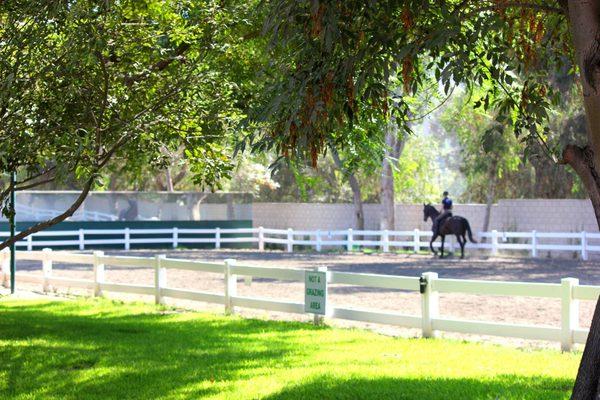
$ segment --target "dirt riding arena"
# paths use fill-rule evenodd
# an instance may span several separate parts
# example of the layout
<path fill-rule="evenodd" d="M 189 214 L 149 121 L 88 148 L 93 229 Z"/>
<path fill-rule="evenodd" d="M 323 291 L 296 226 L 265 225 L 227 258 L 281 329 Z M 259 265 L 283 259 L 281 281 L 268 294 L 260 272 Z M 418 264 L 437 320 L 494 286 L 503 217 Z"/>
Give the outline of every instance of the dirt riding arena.
<path fill-rule="evenodd" d="M 438 272 L 440 278 L 449 278 L 560 283 L 560 279 L 566 277 L 579 278 L 581 284 L 600 285 L 600 261 L 588 261 L 557 259 L 529 259 L 498 257 L 493 258 L 439 259 L 424 255 L 341 253 L 311 253 L 259 252 L 255 250 L 188 250 L 164 251 L 114 251 L 105 253 L 115 255 L 151 256 L 161 253 L 173 258 L 221 262 L 228 258 L 235 258 L 239 264 L 255 266 L 293 268 L 311 268 L 322 266 L 338 271 L 398 275 L 417 277 L 428 271 Z M 464 319 L 542 325 L 560 327 L 560 300 L 529 297 L 484 296 L 461 294 L 440 294 L 440 316 Z M 398 312 L 416 315 L 420 315 L 420 297 L 418 293 L 394 290 L 341 285 L 329 286 L 329 303 L 340 306 Z M 265 279 L 254 279 L 250 284 L 241 277 L 238 286 L 238 295 L 303 302 L 303 282 L 284 282 Z M 223 276 L 204 272 L 169 270 L 167 280 L 168 287 L 207 291 L 222 294 L 224 290 Z M 129 283 L 153 285 L 155 271 L 151 268 L 127 268 L 106 266 L 106 282 Z M 73 278 L 93 279 L 91 266 L 59 264 L 54 263 L 53 275 Z M 336 325 L 368 327 L 389 334 L 407 336 L 419 336 L 420 331 L 372 324 L 341 321 L 331 321 Z M 441 333 L 446 337 L 483 339 L 487 341 L 507 343 L 522 346 L 545 346 L 558 348 L 558 344 L 510 339 L 486 338 L 481 336 Z M 308 320 L 309 316 L 284 314 L 257 310 L 240 310 L 240 314 L 270 318 Z M 176 300 L 168 303 L 180 307 L 222 311 L 222 306 Z M 589 327 L 594 306 L 593 302 L 581 301 L 580 323 L 582 327 Z M 18 271 L 41 274 L 41 265 L 37 262 L 18 262 Z M 131 299 L 142 296 L 108 294 L 112 297 Z M 21 289 L 41 289 L 27 284 L 20 284 Z M 58 292 L 64 293 L 67 289 L 57 288 Z M 143 300 L 153 300 L 148 297 Z"/>

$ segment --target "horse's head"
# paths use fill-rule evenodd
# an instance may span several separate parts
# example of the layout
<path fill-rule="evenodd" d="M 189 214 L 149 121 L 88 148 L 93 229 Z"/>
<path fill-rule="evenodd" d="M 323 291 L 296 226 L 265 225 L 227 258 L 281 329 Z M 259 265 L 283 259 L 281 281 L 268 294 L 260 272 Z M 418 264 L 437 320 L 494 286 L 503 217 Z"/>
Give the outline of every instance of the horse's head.
<path fill-rule="evenodd" d="M 426 222 L 429 217 L 432 216 L 431 209 L 433 209 L 433 207 L 429 204 L 427 204 L 423 203 L 424 207 L 423 211 L 424 215 L 424 222 Z"/>

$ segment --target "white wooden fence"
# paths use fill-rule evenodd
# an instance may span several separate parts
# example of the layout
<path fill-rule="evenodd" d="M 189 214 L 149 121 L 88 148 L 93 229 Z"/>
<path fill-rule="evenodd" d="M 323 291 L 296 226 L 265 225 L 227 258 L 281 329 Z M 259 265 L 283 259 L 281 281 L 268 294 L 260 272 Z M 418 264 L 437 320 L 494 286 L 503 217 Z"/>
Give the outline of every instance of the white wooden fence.
<path fill-rule="evenodd" d="M 33 207 L 23 204 L 19 204 L 17 203 L 15 207 L 16 208 L 16 212 L 20 220 L 29 221 L 29 220 L 36 221 L 41 221 L 61 215 L 63 211 L 44 209 Z M 119 217 L 115 215 L 96 211 L 91 211 L 80 209 L 68 220 L 75 221 L 115 221 L 119 220 Z"/>
<path fill-rule="evenodd" d="M 332 318 L 394 325 L 411 328 L 421 328 L 423 337 L 432 337 L 439 331 L 489 335 L 560 342 L 563 350 L 572 350 L 574 343 L 585 343 L 589 330 L 578 327 L 579 313 L 579 300 L 596 300 L 600 294 L 600 286 L 580 285 L 576 278 L 563 278 L 560 284 L 448 279 L 438 278 L 437 273 L 427 272 L 418 277 L 327 271 L 328 283 L 421 292 L 421 315 L 409 315 L 385 311 L 352 308 L 341 305 L 329 305 L 327 315 Z M 17 251 L 17 260 L 41 261 L 43 274 L 17 272 L 17 282 L 31 282 L 41 284 L 44 291 L 48 291 L 52 285 L 89 289 L 98 297 L 105 292 L 120 292 L 155 296 L 156 303 L 162 303 L 167 298 L 193 300 L 224 305 L 226 312 L 233 313 L 236 307 L 243 307 L 291 313 L 304 313 L 304 304 L 289 301 L 237 296 L 238 276 L 264 278 L 285 281 L 304 281 L 306 269 L 271 268 L 239 265 L 233 258 L 220 263 L 172 259 L 162 255 L 154 257 L 107 256 L 98 250 L 92 254 L 76 254 L 45 249 L 41 251 Z M 543 297 L 561 299 L 561 326 L 557 327 L 477 321 L 446 318 L 439 315 L 439 293 L 462 293 L 483 295 Z M 169 269 L 200 271 L 223 274 L 225 285 L 224 293 L 203 292 L 169 286 L 167 273 Z M 154 285 L 127 284 L 107 282 L 104 273 L 106 265 L 124 267 L 140 267 L 155 268 Z M 94 280 L 75 279 L 55 276 L 52 270 L 53 262 L 86 264 L 93 266 Z M 0 252 L 4 286 L 8 284 L 9 270 L 8 253 Z"/>
<path fill-rule="evenodd" d="M 306 230 L 255 228 L 221 229 L 186 229 L 174 227 L 165 229 L 81 229 L 73 231 L 45 231 L 34 234 L 17 243 L 18 247 L 25 248 L 29 251 L 46 247 L 56 248 L 65 246 L 76 247 L 82 250 L 90 247 L 102 245 L 121 246 L 128 251 L 132 245 L 163 244 L 176 248 L 185 245 L 202 243 L 212 245 L 218 249 L 222 244 L 231 243 L 256 244 L 259 250 L 265 250 L 265 244 L 276 244 L 291 252 L 298 246 L 309 246 L 320 252 L 325 248 L 340 247 L 350 251 L 356 247 L 375 247 L 386 253 L 395 247 L 415 252 L 429 249 L 429 243 L 432 233 L 416 229 L 412 231 L 340 230 L 320 230 L 310 231 Z M 600 252 L 600 233 L 580 232 L 500 232 L 495 230 L 490 232 L 479 232 L 476 236 L 480 243 L 467 243 L 467 248 L 489 250 L 493 256 L 500 251 L 527 251 L 532 257 L 536 257 L 544 251 L 579 253 L 580 258 L 587 260 L 589 253 Z M 446 249 L 452 251 L 459 248 L 453 237 L 447 237 Z M 1 232 L 0 237 L 8 237 L 8 232 Z M 480 242 L 483 237 L 489 240 L 485 243 Z M 433 246 L 440 247 L 439 239 Z"/>

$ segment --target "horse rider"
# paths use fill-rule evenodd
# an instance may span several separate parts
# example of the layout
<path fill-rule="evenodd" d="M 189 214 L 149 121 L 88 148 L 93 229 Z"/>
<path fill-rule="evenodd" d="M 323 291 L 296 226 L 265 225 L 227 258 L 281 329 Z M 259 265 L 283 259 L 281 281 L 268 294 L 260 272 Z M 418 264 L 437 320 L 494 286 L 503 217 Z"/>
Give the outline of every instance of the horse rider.
<path fill-rule="evenodd" d="M 452 216 L 452 212 L 453 203 L 449 196 L 448 190 L 443 192 L 442 206 L 442 210 L 439 216 L 435 219 L 434 228 L 434 232 L 437 232 L 440 227 L 441 227 L 443 222 L 448 218 Z"/>

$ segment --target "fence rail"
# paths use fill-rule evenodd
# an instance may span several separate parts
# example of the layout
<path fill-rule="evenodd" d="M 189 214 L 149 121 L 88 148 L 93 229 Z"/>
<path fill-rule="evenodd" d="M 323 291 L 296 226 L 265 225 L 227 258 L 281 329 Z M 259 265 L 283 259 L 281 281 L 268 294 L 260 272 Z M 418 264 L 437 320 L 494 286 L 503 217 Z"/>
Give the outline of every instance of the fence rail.
<path fill-rule="evenodd" d="M 420 328 L 424 337 L 434 337 L 437 331 L 490 335 L 560 342 L 563 350 L 570 351 L 575 343 L 585 343 L 589 330 L 579 327 L 579 300 L 596 300 L 600 294 L 600 286 L 579 285 L 578 279 L 564 277 L 559 284 L 447 279 L 440 279 L 435 272 L 427 272 L 418 277 L 325 271 L 328 283 L 403 290 L 421 293 L 421 315 L 410 315 L 388 311 L 360 309 L 338 305 L 328 306 L 327 315 L 333 318 L 393 325 L 411 328 Z M 303 303 L 253 297 L 237 296 L 238 276 L 255 277 L 287 281 L 304 281 L 306 270 L 239 265 L 232 258 L 220 263 L 172 259 L 165 256 L 144 257 L 107 256 L 99 250 L 90 255 L 74 254 L 46 249 L 41 251 L 17 251 L 17 260 L 42 261 L 42 274 L 26 273 L 16 273 L 17 281 L 41 284 L 44 291 L 50 290 L 51 286 L 66 286 L 92 290 L 95 296 L 102 296 L 104 292 L 119 292 L 154 296 L 156 303 L 163 303 L 165 298 L 183 299 L 224 305 L 226 312 L 235 313 L 235 307 L 242 307 L 301 314 L 305 313 L 305 307 Z M 543 297 L 561 299 L 561 327 L 515 324 L 446 318 L 439 315 L 439 293 L 464 293 L 486 295 Z M 197 291 L 169 286 L 167 273 L 169 269 L 200 271 L 222 274 L 225 284 L 224 293 Z M 155 269 L 154 285 L 128 284 L 109 282 L 104 278 L 106 265 L 124 267 L 146 267 Z M 92 266 L 94 280 L 76 279 L 53 276 L 53 262 L 85 264 Z M 0 252 L 0 260 L 3 284 L 8 285 L 9 265 L 7 252 Z"/>
<path fill-rule="evenodd" d="M 399 248 L 415 252 L 429 249 L 429 241 L 433 233 L 416 229 L 411 231 L 360 231 L 351 229 L 343 230 L 319 230 L 311 231 L 305 230 L 257 228 L 225 229 L 184 229 L 175 227 L 170 229 L 82 229 L 70 231 L 42 231 L 29 236 L 16 244 L 20 248 L 25 248 L 29 251 L 46 247 L 55 248 L 75 247 L 81 250 L 96 246 L 120 246 L 126 250 L 130 250 L 132 245 L 164 244 L 175 248 L 192 244 L 202 244 L 213 245 L 218 249 L 224 244 L 235 243 L 256 245 L 259 250 L 264 250 L 266 245 L 282 245 L 286 251 L 291 252 L 299 246 L 308 246 L 319 252 L 328 247 L 341 247 L 349 251 L 357 247 L 374 247 L 386 252 Z M 486 243 L 467 243 L 466 248 L 488 250 L 495 256 L 501 251 L 527 251 L 533 257 L 537 257 L 541 251 L 569 252 L 579 254 L 580 258 L 587 260 L 590 253 L 600 253 L 600 233 L 580 232 L 501 232 L 496 230 L 489 232 L 479 232 L 476 237 L 487 239 Z M 459 248 L 451 236 L 445 246 L 448 250 L 453 251 Z M 8 237 L 8 232 L 0 232 L 0 237 Z M 439 248 L 440 244 L 438 240 L 433 246 Z"/>

